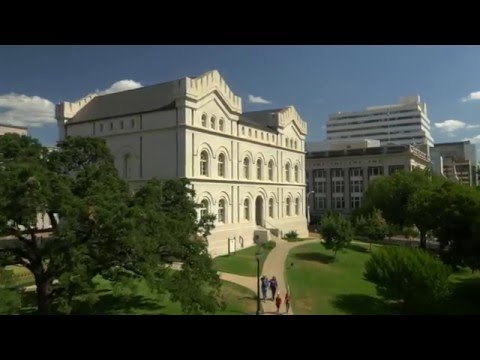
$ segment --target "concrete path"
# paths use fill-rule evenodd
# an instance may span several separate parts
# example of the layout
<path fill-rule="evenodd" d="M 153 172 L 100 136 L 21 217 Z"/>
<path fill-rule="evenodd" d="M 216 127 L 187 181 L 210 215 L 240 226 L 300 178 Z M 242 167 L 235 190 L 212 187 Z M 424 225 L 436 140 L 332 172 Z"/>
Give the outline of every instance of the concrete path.
<path fill-rule="evenodd" d="M 278 284 L 278 290 L 280 292 L 282 299 L 282 303 L 279 314 L 285 314 L 285 308 L 284 299 L 287 287 L 284 276 L 285 266 L 285 262 L 289 252 L 292 248 L 303 245 L 318 242 L 320 238 L 317 234 L 310 233 L 312 240 L 308 240 L 297 242 L 289 242 L 279 239 L 274 239 L 276 246 L 269 254 L 263 265 L 261 275 L 266 275 L 269 279 L 273 276 L 276 277 Z M 219 274 L 221 279 L 232 282 L 245 287 L 257 294 L 257 281 L 256 277 L 242 276 L 230 273 L 220 272 Z M 272 295 L 269 289 L 267 295 L 268 300 L 261 303 L 263 314 L 268 315 L 276 315 L 277 313 L 275 303 L 271 300 Z M 293 315 L 293 309 L 291 305 L 289 315 Z M 292 297 L 296 296 L 292 293 Z"/>
<path fill-rule="evenodd" d="M 286 311 L 284 302 L 287 286 L 284 275 L 285 269 L 285 261 L 290 250 L 295 247 L 317 242 L 319 241 L 319 237 L 314 239 L 296 242 L 288 242 L 284 240 L 276 239 L 275 241 L 277 245 L 269 254 L 263 265 L 262 275 L 266 275 L 269 279 L 273 276 L 275 276 L 278 283 L 278 287 L 277 291 L 279 291 L 282 299 L 282 304 L 280 308 L 280 312 L 278 313 L 274 301 L 268 300 L 262 302 L 264 311 L 264 314 L 269 315 L 274 314 L 286 314 L 285 311 Z M 293 315 L 294 313 L 292 306 L 290 308 L 289 315 Z M 270 290 L 267 296 L 271 296 Z M 292 298 L 296 295 L 292 292 Z"/>

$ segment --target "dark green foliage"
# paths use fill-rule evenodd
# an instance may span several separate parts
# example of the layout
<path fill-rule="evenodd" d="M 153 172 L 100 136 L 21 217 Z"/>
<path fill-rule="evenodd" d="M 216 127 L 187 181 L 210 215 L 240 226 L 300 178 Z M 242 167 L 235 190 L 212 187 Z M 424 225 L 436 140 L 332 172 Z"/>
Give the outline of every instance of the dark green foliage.
<path fill-rule="evenodd" d="M 261 246 L 262 249 L 270 249 L 270 250 L 276 247 L 276 242 L 274 241 L 268 241 L 264 243 Z"/>
<path fill-rule="evenodd" d="M 419 249 L 392 246 L 383 248 L 373 253 L 371 257 L 366 263 L 364 276 L 369 281 L 375 284 L 379 295 L 389 300 L 402 301 L 404 310 L 410 313 L 416 313 L 430 311 L 438 304 L 447 298 L 450 293 L 450 286 L 448 280 L 450 269 L 427 253 Z"/>
<path fill-rule="evenodd" d="M 99 276 L 126 287 L 141 278 L 155 291 L 168 293 L 180 302 L 185 312 L 213 312 L 219 305 L 216 299 L 220 283 L 207 251 L 205 239 L 213 227 L 214 216 L 208 214 L 199 223 L 196 218 L 196 205 L 192 200 L 194 195 L 186 180 L 150 181 L 133 196 L 126 183 L 119 178 L 110 153 L 103 140 L 90 138 L 68 138 L 60 144 L 58 151 L 49 154 L 34 140 L 27 137 L 0 137 L 1 164 L 0 172 L 0 234 L 15 236 L 20 246 L 0 253 L 0 264 L 18 263 L 28 268 L 35 277 L 39 313 L 70 312 L 74 304 L 80 301 L 93 303 L 98 299 L 93 279 Z M 53 232 L 47 240 L 36 232 L 36 218 L 38 213 L 48 213 L 53 225 Z M 174 260 L 185 263 L 182 271 L 170 271 L 167 266 Z M 27 148 L 16 154 L 5 151 L 9 146 Z"/>
<path fill-rule="evenodd" d="M 324 241 L 325 247 L 330 250 L 334 250 L 334 259 L 336 259 L 337 250 L 341 250 L 349 245 L 353 238 L 353 230 L 350 221 L 344 218 L 340 214 L 334 213 L 328 213 L 330 214 L 325 214 L 322 218 L 319 229 Z"/>
<path fill-rule="evenodd" d="M 285 234 L 285 238 L 289 240 L 294 240 L 298 238 L 298 233 L 295 231 L 293 230 Z"/>
<path fill-rule="evenodd" d="M 365 215 L 359 215 L 356 220 L 355 225 L 355 235 L 359 236 L 370 243 L 370 251 L 372 242 L 380 242 L 384 239 L 387 234 L 388 230 L 388 226 L 385 220 L 382 216 L 381 211 L 377 209 L 373 209 L 371 213 Z"/>

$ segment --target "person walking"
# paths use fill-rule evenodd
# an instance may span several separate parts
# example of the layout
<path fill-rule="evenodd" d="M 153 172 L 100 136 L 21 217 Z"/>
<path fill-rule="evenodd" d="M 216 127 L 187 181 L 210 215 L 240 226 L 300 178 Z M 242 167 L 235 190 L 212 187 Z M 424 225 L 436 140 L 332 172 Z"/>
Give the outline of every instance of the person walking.
<path fill-rule="evenodd" d="M 282 301 L 280 294 L 280 293 L 279 291 L 275 300 L 275 304 L 277 308 L 277 313 L 279 313 L 280 308 Z"/>
<path fill-rule="evenodd" d="M 264 303 L 266 301 L 268 286 L 269 288 L 269 283 L 268 279 L 264 274 L 261 279 L 261 287 L 263 298 Z"/>
<path fill-rule="evenodd" d="M 276 292 L 278 287 L 278 284 L 275 276 L 274 275 L 270 281 L 270 289 L 272 293 L 272 301 L 276 300 L 275 299 Z"/>
<path fill-rule="evenodd" d="M 285 296 L 285 301 L 286 311 L 287 315 L 289 313 L 291 298 L 290 292 L 289 294 L 288 290 Z"/>

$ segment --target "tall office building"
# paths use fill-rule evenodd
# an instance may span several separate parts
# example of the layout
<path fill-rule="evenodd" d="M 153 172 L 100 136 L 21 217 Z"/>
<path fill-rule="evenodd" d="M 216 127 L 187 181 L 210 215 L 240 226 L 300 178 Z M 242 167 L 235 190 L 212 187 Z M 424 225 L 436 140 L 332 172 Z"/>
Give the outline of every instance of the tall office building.
<path fill-rule="evenodd" d="M 350 139 L 354 140 L 367 139 L 371 139 L 380 140 L 381 145 L 394 144 L 412 144 L 419 145 L 423 144 L 433 148 L 433 139 L 430 133 L 430 122 L 427 116 L 427 108 L 425 103 L 420 101 L 420 95 L 400 98 L 399 103 L 394 105 L 389 105 L 369 107 L 362 111 L 346 112 L 340 112 L 330 115 L 327 124 L 327 140 L 334 141 Z"/>
<path fill-rule="evenodd" d="M 452 181 L 461 183 L 470 186 L 478 186 L 478 179 L 477 174 L 478 166 L 476 146 L 468 141 L 463 141 L 461 142 L 456 142 L 436 144 L 431 150 L 431 155 L 434 173 L 443 175 L 448 179 Z"/>

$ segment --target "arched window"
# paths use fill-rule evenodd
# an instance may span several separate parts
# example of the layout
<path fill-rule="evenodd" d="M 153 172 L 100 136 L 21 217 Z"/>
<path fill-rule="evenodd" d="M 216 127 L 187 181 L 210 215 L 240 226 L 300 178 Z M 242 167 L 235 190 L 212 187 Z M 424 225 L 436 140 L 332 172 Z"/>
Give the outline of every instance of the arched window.
<path fill-rule="evenodd" d="M 286 178 L 285 176 L 285 181 L 290 182 L 290 165 L 291 164 L 287 163 L 285 168 Z"/>
<path fill-rule="evenodd" d="M 216 127 L 216 120 L 214 116 L 212 116 L 210 120 L 210 127 L 211 129 L 215 129 Z"/>
<path fill-rule="evenodd" d="M 257 130 L 255 130 L 255 138 L 257 138 Z"/>
<path fill-rule="evenodd" d="M 286 201 L 286 215 L 289 216 L 291 215 L 291 202 L 290 198 L 287 198 Z"/>
<path fill-rule="evenodd" d="M 200 175 L 207 176 L 208 176 L 208 155 L 207 151 L 203 151 L 201 152 L 200 161 Z"/>
<path fill-rule="evenodd" d="M 221 177 L 225 177 L 225 156 L 222 152 L 218 157 L 218 176 Z"/>
<path fill-rule="evenodd" d="M 245 135 L 245 129 L 242 125 L 242 135 Z"/>
<path fill-rule="evenodd" d="M 203 114 L 201 118 L 201 123 L 203 127 L 207 127 L 207 115 L 205 114 Z"/>
<path fill-rule="evenodd" d="M 257 179 L 260 180 L 262 179 L 262 163 L 261 159 L 258 159 L 256 164 L 257 166 Z"/>
<path fill-rule="evenodd" d="M 245 179 L 249 179 L 249 168 L 250 164 L 249 159 L 248 157 L 245 157 L 243 163 L 243 167 L 244 177 Z"/>
<path fill-rule="evenodd" d="M 269 135 L 267 132 L 266 137 L 266 141 L 269 141 Z"/>
<path fill-rule="evenodd" d="M 269 217 L 273 218 L 274 212 L 274 202 L 273 198 L 270 198 L 268 204 L 268 211 Z"/>
<path fill-rule="evenodd" d="M 299 178 L 298 165 L 295 165 L 294 170 L 294 176 L 295 182 L 299 182 Z"/>
<path fill-rule="evenodd" d="M 261 139 L 264 140 L 264 134 L 265 133 L 261 132 Z"/>
<path fill-rule="evenodd" d="M 299 215 L 300 207 L 300 202 L 299 198 L 296 198 L 295 201 L 295 215 Z"/>
<path fill-rule="evenodd" d="M 293 139 L 290 139 L 290 147 L 293 148 Z"/>
<path fill-rule="evenodd" d="M 294 144 L 294 148 L 297 149 L 297 141 L 295 141 Z"/>
<path fill-rule="evenodd" d="M 246 220 L 250 220 L 250 205 L 249 200 L 248 198 L 244 200 L 244 219 Z"/>
<path fill-rule="evenodd" d="M 220 199 L 218 203 L 218 214 L 217 219 L 218 217 L 218 222 L 225 223 L 226 223 L 226 215 L 225 204 L 225 200 L 221 199 Z"/>
<path fill-rule="evenodd" d="M 274 167 L 273 160 L 270 160 L 268 164 L 268 177 L 270 181 L 273 181 L 273 175 L 274 169 L 273 169 Z"/>
<path fill-rule="evenodd" d="M 287 137 L 286 140 L 286 145 L 284 146 L 288 147 L 289 143 L 289 139 Z"/>
<path fill-rule="evenodd" d="M 250 129 L 248 129 L 248 136 L 251 137 L 252 135 L 252 130 Z"/>
<path fill-rule="evenodd" d="M 200 216 L 202 217 L 208 214 L 209 212 L 209 203 L 207 199 L 205 199 L 201 201 Z"/>
<path fill-rule="evenodd" d="M 219 121 L 219 131 L 223 132 L 224 130 L 224 121 L 225 120 L 221 119 Z"/>

